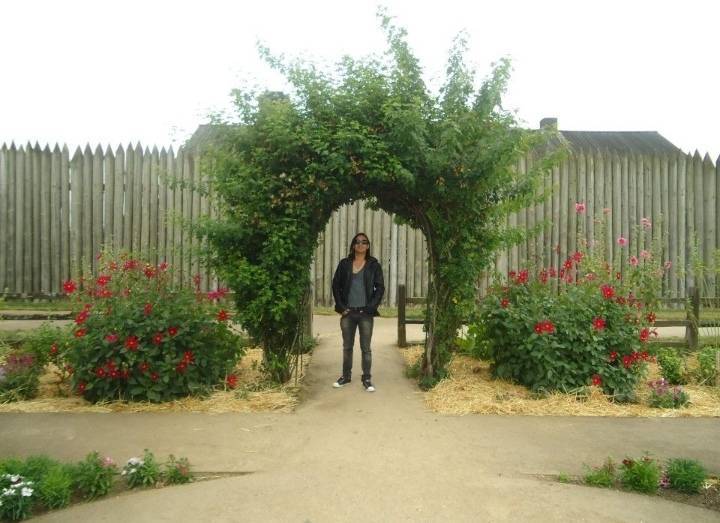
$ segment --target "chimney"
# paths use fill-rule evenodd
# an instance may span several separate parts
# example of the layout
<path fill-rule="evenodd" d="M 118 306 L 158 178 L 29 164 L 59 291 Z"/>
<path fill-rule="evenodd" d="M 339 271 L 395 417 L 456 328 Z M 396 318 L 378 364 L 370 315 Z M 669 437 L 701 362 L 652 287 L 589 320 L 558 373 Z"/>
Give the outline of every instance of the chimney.
<path fill-rule="evenodd" d="M 557 118 L 546 117 L 546 118 L 541 119 L 540 124 L 540 129 L 552 129 L 557 130 L 558 128 L 558 122 Z"/>

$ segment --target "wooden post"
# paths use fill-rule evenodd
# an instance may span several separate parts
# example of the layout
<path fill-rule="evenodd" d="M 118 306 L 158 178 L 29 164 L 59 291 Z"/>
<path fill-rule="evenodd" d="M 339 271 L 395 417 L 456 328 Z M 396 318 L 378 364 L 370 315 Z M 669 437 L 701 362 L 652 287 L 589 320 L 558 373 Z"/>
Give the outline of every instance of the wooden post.
<path fill-rule="evenodd" d="M 695 286 L 689 289 L 691 300 L 691 310 L 689 310 L 687 318 L 690 322 L 688 327 L 686 327 L 686 337 L 688 341 L 689 348 L 692 350 L 696 350 L 699 345 L 699 332 L 700 310 L 700 295 L 699 288 Z"/>
<path fill-rule="evenodd" d="M 715 383 L 716 386 L 720 387 L 720 350 L 717 350 L 715 354 L 716 358 L 715 363 L 716 368 Z"/>
<path fill-rule="evenodd" d="M 397 299 L 398 301 L 398 347 L 407 347 L 406 332 L 406 327 L 405 323 L 406 317 L 406 286 L 401 283 L 398 287 Z"/>

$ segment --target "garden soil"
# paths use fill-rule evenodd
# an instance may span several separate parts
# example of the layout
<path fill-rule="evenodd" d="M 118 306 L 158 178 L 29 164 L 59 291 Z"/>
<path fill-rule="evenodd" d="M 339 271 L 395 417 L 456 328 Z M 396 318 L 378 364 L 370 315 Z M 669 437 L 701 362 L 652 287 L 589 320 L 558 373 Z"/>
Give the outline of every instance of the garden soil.
<path fill-rule="evenodd" d="M 582 475 L 584 464 L 600 464 L 609 456 L 619 459 L 649 451 L 655 458 L 686 457 L 701 460 L 714 475 L 720 473 L 720 418 L 631 418 L 470 415 L 461 417 L 430 412 L 414 382 L 403 377 L 404 361 L 396 345 L 396 319 L 377 319 L 373 341 L 373 376 L 377 392 L 364 392 L 357 372 L 348 386 L 336 390 L 330 385 L 338 377 L 341 361 L 340 334 L 337 316 L 315 316 L 315 329 L 320 339 L 303 386 L 300 406 L 291 413 L 146 413 L 0 414 L 0 456 L 45 453 L 59 459 L 76 460 L 95 449 L 120 461 L 150 449 L 161 459 L 170 454 L 188 457 L 196 471 L 237 473 L 220 479 L 108 498 L 40 516 L 36 521 L 132 521 L 136 522 L 235 521 L 331 522 L 344 521 L 610 521 L 697 522 L 720 521 L 719 513 L 647 496 L 541 480 L 548 474 Z"/>

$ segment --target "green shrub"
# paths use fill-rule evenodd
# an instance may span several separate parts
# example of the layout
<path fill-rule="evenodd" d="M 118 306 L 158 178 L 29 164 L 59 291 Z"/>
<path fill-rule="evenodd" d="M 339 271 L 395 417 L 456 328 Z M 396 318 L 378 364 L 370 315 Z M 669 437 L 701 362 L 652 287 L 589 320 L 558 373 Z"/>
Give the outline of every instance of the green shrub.
<path fill-rule="evenodd" d="M 192 471 L 191 473 L 189 462 L 187 458 L 176 459 L 173 455 L 170 455 L 164 467 L 163 477 L 165 484 L 183 484 L 192 481 Z"/>
<path fill-rule="evenodd" d="M 167 264 L 149 265 L 124 256 L 114 259 L 104 253 L 100 261 L 100 276 L 94 281 L 84 280 L 85 291 L 75 297 L 75 330 L 67 360 L 74 369 L 73 384 L 75 390 L 91 401 L 118 399 L 164 401 L 196 393 L 205 393 L 221 382 L 234 366 L 244 351 L 241 340 L 228 326 L 229 313 L 216 304 L 226 291 L 220 290 L 206 294 L 186 288 L 173 289 Z M 70 281 L 65 283 L 66 291 L 74 292 L 77 284 Z"/>
<path fill-rule="evenodd" d="M 608 488 L 614 486 L 616 479 L 616 467 L 613 461 L 609 458 L 601 467 L 595 467 L 587 471 L 583 479 L 586 484 L 593 486 Z"/>
<path fill-rule="evenodd" d="M 465 354 L 473 358 L 486 361 L 491 359 L 491 346 L 481 322 L 476 321 L 469 324 L 466 338 L 459 338 L 458 343 L 461 353 Z"/>
<path fill-rule="evenodd" d="M 122 470 L 121 475 L 124 476 L 129 488 L 134 488 L 140 486 L 154 486 L 161 478 L 161 470 L 159 465 L 156 461 L 153 454 L 145 448 L 143 459 L 134 457 L 130 458 Z"/>
<path fill-rule="evenodd" d="M 703 466 L 696 460 L 678 458 L 669 460 L 667 468 L 667 476 L 671 487 L 685 493 L 699 493 L 707 477 L 707 473 Z"/>
<path fill-rule="evenodd" d="M 114 477 L 117 472 L 117 468 L 113 461 L 109 458 L 100 458 L 99 454 L 94 451 L 87 455 L 85 459 L 77 464 L 74 468 L 74 487 L 78 489 L 85 498 L 89 500 L 104 496 L 108 493 L 113 484 Z"/>
<path fill-rule="evenodd" d="M 685 367 L 683 358 L 674 348 L 662 348 L 657 355 L 657 360 L 663 377 L 668 383 L 676 385 L 685 383 Z"/>
<path fill-rule="evenodd" d="M 689 403 L 689 395 L 679 386 L 670 387 L 669 383 L 663 378 L 658 380 L 652 381 L 648 384 L 651 391 L 651 395 L 649 399 L 650 406 L 656 408 L 677 408 L 685 406 Z"/>
<path fill-rule="evenodd" d="M 43 367 L 52 362 L 59 366 L 59 362 L 63 360 L 63 356 L 67 353 L 72 336 L 72 332 L 67 327 L 58 327 L 49 323 L 43 323 L 41 326 L 28 332 L 24 337 L 22 343 L 23 351 L 33 354 L 39 366 Z"/>
<path fill-rule="evenodd" d="M 22 465 L 22 470 L 21 474 L 25 477 L 37 483 L 41 481 L 44 476 L 52 469 L 60 465 L 60 462 L 51 458 L 46 455 L 32 455 L 25 459 Z"/>
<path fill-rule="evenodd" d="M 716 363 L 716 353 L 720 351 L 720 347 L 705 347 L 698 353 L 698 367 L 697 371 L 698 383 L 712 385 L 715 381 L 717 372 Z"/>
<path fill-rule="evenodd" d="M 14 521 L 21 520 L 27 518 L 36 499 L 35 485 L 34 482 L 20 475 L 6 473 L 0 476 L 0 519 Z"/>
<path fill-rule="evenodd" d="M 73 490 L 73 468 L 63 465 L 56 465 L 48 470 L 38 484 L 39 498 L 46 507 L 50 509 L 56 509 L 65 507 L 69 504 Z"/>
<path fill-rule="evenodd" d="M 17 351 L 13 351 L 6 356 L 4 361 L 0 366 L 0 403 L 30 399 L 34 398 L 37 394 L 41 369 L 34 355 L 33 354 Z"/>
<path fill-rule="evenodd" d="M 11 457 L 0 460 L 0 475 L 5 474 L 18 475 L 22 475 L 24 468 L 24 460 L 14 457 Z"/>
<path fill-rule="evenodd" d="M 646 456 L 639 460 L 635 460 L 627 459 L 623 460 L 623 466 L 621 470 L 620 477 L 621 482 L 624 487 L 636 491 L 646 493 L 653 493 L 657 491 L 661 475 L 661 469 L 658 463 L 650 457 Z"/>

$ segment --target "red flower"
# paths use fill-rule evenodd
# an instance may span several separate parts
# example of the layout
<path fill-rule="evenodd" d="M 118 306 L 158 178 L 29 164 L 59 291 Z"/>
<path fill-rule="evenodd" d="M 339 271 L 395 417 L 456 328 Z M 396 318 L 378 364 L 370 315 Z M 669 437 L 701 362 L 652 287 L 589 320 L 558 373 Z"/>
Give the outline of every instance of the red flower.
<path fill-rule="evenodd" d="M 109 283 L 111 279 L 111 275 L 101 275 L 97 280 L 97 282 L 96 282 L 98 286 L 103 287 Z"/>
<path fill-rule="evenodd" d="M 176 335 L 178 331 L 178 327 L 172 326 L 168 328 L 167 331 L 170 336 L 174 336 Z"/>
<path fill-rule="evenodd" d="M 622 464 L 627 468 L 629 468 L 633 466 L 634 465 L 634 461 L 626 458 L 627 459 L 623 459 Z"/>
<path fill-rule="evenodd" d="M 74 293 L 77 289 L 77 284 L 72 280 L 68 280 L 63 283 L 63 289 L 67 295 Z"/>
<path fill-rule="evenodd" d="M 196 287 L 200 287 L 199 286 L 201 282 L 201 278 L 200 274 L 197 274 L 193 276 L 193 281 Z"/>
<path fill-rule="evenodd" d="M 223 322 L 228 320 L 229 318 L 229 314 L 225 309 L 221 310 L 217 313 L 217 320 Z"/>
<path fill-rule="evenodd" d="M 185 363 L 190 363 L 194 361 L 194 353 L 191 351 L 185 351 L 184 354 L 183 361 L 187 362 Z"/>
<path fill-rule="evenodd" d="M 582 260 L 584 256 L 585 255 L 581 252 L 574 252 L 572 256 L 572 260 L 577 263 L 580 263 Z"/>
<path fill-rule="evenodd" d="M 105 336 L 105 340 L 110 343 L 116 343 L 118 340 L 118 335 L 115 333 L 110 333 Z"/>
<path fill-rule="evenodd" d="M 82 324 L 86 321 L 89 316 L 89 313 L 87 309 L 85 309 L 78 314 L 74 320 L 77 325 L 81 325 Z"/>
<path fill-rule="evenodd" d="M 594 374 L 591 379 L 592 379 L 592 383 L 594 386 L 598 386 L 602 385 L 602 379 L 600 375 L 598 374 Z"/>
<path fill-rule="evenodd" d="M 136 336 L 129 336 L 125 341 L 124 345 L 128 350 L 133 351 L 137 350 L 138 344 L 139 346 L 138 339 Z"/>
<path fill-rule="evenodd" d="M 633 360 L 632 356 L 628 355 L 624 355 L 622 359 L 623 360 L 623 364 L 625 367 L 626 368 L 630 368 L 633 362 Z"/>
<path fill-rule="evenodd" d="M 108 298 L 112 297 L 112 293 L 109 289 L 105 288 L 101 288 L 96 294 L 98 297 L 103 298 Z"/>
<path fill-rule="evenodd" d="M 549 320 L 545 320 L 537 323 L 534 327 L 534 331 L 539 334 L 545 333 L 550 334 L 555 331 L 555 327 L 553 323 Z"/>
<path fill-rule="evenodd" d="M 549 276 L 554 278 L 555 277 L 557 276 L 557 272 L 555 268 L 553 267 L 552 266 L 549 270 Z"/>
<path fill-rule="evenodd" d="M 599 331 L 604 329 L 606 327 L 606 323 L 605 319 L 598 317 L 596 317 L 593 321 L 593 325 L 594 329 Z"/>
<path fill-rule="evenodd" d="M 547 283 L 548 277 L 548 272 L 544 269 L 542 269 L 539 274 L 539 278 L 542 284 L 543 282 L 543 284 Z"/>
<path fill-rule="evenodd" d="M 609 358 L 610 362 L 614 362 L 617 359 L 618 355 L 617 351 L 612 351 Z"/>
<path fill-rule="evenodd" d="M 167 262 L 163 261 L 158 267 L 159 270 L 164 272 L 165 271 L 167 270 L 169 266 Z"/>
<path fill-rule="evenodd" d="M 230 374 L 232 375 L 228 375 L 226 379 L 226 383 L 229 388 L 233 389 L 237 387 L 237 383 L 238 377 L 234 374 Z"/>
<path fill-rule="evenodd" d="M 110 376 L 115 379 L 116 378 L 118 378 L 121 374 L 120 372 L 116 370 L 112 370 L 110 373 Z"/>
<path fill-rule="evenodd" d="M 77 390 L 79 394 L 83 394 L 85 391 L 86 387 L 86 383 L 84 382 L 79 382 L 77 385 Z"/>
<path fill-rule="evenodd" d="M 148 316 L 152 313 L 153 307 L 154 306 L 150 303 L 146 303 L 144 306 L 144 313 L 147 317 Z"/>
<path fill-rule="evenodd" d="M 109 269 L 112 271 L 116 271 L 118 268 L 117 262 L 113 261 L 109 263 Z"/>
<path fill-rule="evenodd" d="M 521 284 L 526 284 L 528 280 L 529 274 L 527 269 L 522 269 L 518 274 L 516 281 L 516 283 Z"/>
<path fill-rule="evenodd" d="M 516 277 L 516 274 L 518 274 L 514 271 L 509 271 L 508 275 L 509 279 L 513 279 L 513 281 Z"/>
<path fill-rule="evenodd" d="M 640 333 L 640 334 L 639 338 L 641 342 L 647 342 L 649 338 L 650 332 L 648 328 L 643 328 Z"/>
<path fill-rule="evenodd" d="M 159 378 L 159 374 L 156 372 L 152 372 L 150 376 L 152 381 L 157 381 Z"/>
<path fill-rule="evenodd" d="M 53 356 L 54 355 L 58 353 L 58 348 L 56 344 L 52 344 L 50 348 L 50 352 Z"/>
<path fill-rule="evenodd" d="M 85 336 L 87 332 L 87 330 L 85 329 L 78 329 L 74 334 L 76 338 L 80 338 Z"/>
<path fill-rule="evenodd" d="M 162 343 L 163 339 L 164 336 L 162 332 L 159 332 L 154 335 L 152 339 L 152 343 L 156 345 L 160 345 Z"/>
<path fill-rule="evenodd" d="M 141 373 L 146 373 L 144 372 L 148 371 L 150 366 L 148 362 L 142 362 L 138 367 L 138 368 Z"/>
<path fill-rule="evenodd" d="M 106 374 L 104 369 L 102 368 L 98 368 L 95 373 L 97 377 L 101 378 L 105 377 Z"/>
<path fill-rule="evenodd" d="M 647 320 L 652 324 L 654 324 L 656 320 L 656 314 L 653 312 L 651 312 L 647 314 Z"/>
<path fill-rule="evenodd" d="M 626 298 L 622 296 L 618 296 L 616 299 L 616 303 L 620 304 L 621 305 L 625 305 L 626 303 Z"/>
<path fill-rule="evenodd" d="M 509 299 L 505 298 L 503 298 L 500 303 L 501 307 L 503 308 L 507 308 L 510 302 Z"/>
<path fill-rule="evenodd" d="M 146 265 L 143 271 L 145 275 L 148 279 L 153 278 L 155 275 L 155 268 L 149 265 Z"/>
<path fill-rule="evenodd" d="M 132 270 L 138 267 L 138 262 L 135 260 L 127 260 L 123 265 L 123 270 L 125 271 Z"/>
<path fill-rule="evenodd" d="M 614 288 L 611 286 L 606 284 L 602 286 L 601 287 L 601 291 L 605 299 L 610 299 L 614 296 L 615 292 Z"/>
<path fill-rule="evenodd" d="M 181 373 L 181 374 L 185 372 L 187 368 L 187 363 L 184 361 L 182 361 L 176 365 L 176 372 Z"/>
<path fill-rule="evenodd" d="M 538 334 L 542 334 L 543 330 L 542 331 L 542 326 L 540 322 L 537 322 L 534 327 L 534 331 Z"/>

